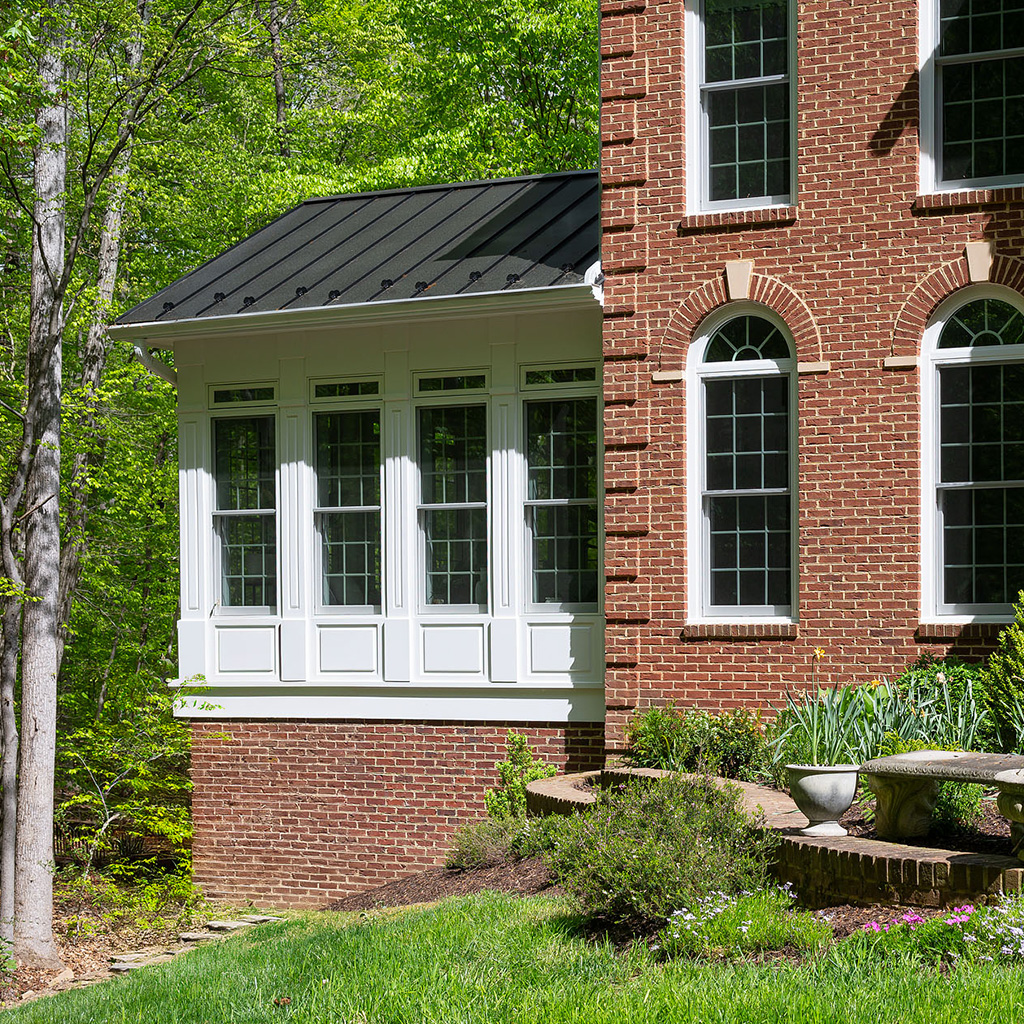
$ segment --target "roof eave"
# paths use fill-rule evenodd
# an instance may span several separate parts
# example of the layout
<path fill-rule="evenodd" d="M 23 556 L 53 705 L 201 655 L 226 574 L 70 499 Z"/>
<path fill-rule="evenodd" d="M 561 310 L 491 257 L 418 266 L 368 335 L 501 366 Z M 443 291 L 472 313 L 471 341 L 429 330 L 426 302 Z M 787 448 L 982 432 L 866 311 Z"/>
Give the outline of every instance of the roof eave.
<path fill-rule="evenodd" d="M 175 341 L 199 337 L 308 328 L 320 328 L 343 324 L 347 326 L 392 319 L 461 318 L 516 311 L 526 312 L 556 308 L 567 310 L 601 310 L 600 289 L 589 282 L 545 288 L 476 293 L 454 296 L 429 296 L 349 305 L 235 314 L 222 316 L 111 325 L 108 330 L 113 336 L 152 348 L 173 349 Z"/>

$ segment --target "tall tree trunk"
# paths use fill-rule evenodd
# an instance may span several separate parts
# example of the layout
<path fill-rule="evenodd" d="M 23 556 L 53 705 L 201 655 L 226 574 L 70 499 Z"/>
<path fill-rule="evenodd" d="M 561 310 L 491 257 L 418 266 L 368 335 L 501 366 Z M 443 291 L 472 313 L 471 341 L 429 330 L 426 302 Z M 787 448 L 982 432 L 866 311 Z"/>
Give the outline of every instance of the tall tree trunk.
<path fill-rule="evenodd" d="M 20 597 L 11 596 L 5 602 L 2 620 L 2 649 L 0 653 L 0 728 L 2 732 L 3 753 L 0 762 L 0 783 L 2 787 L 2 831 L 0 835 L 0 938 L 13 944 L 14 932 L 15 848 L 16 838 L 18 734 L 15 702 L 22 605 Z"/>
<path fill-rule="evenodd" d="M 268 0 L 268 13 L 264 23 L 270 36 L 275 93 L 277 131 L 280 156 L 286 158 L 291 157 L 290 146 L 288 140 L 286 91 L 285 90 L 283 52 L 281 42 L 281 32 L 282 22 L 279 6 L 279 0 Z"/>
<path fill-rule="evenodd" d="M 61 94 L 65 83 L 60 19 L 67 13 L 55 4 L 53 20 L 41 24 L 40 75 L 47 97 L 35 118 L 40 134 L 34 157 L 33 175 L 35 191 L 30 320 L 25 433 L 33 442 L 25 484 L 25 514 L 24 580 L 27 597 L 23 613 L 21 732 L 16 846 L 14 956 L 23 964 L 54 966 L 61 963 L 52 932 L 53 821 L 60 540 L 59 532 L 61 339 L 63 328 L 62 292 L 65 255 L 65 193 L 67 162 L 67 111 Z"/>

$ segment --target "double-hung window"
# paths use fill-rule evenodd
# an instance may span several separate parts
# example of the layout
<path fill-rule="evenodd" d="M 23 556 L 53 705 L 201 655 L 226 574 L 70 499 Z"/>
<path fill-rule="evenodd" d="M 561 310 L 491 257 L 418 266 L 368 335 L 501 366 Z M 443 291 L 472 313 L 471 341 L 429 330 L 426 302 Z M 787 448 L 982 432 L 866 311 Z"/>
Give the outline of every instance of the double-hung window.
<path fill-rule="evenodd" d="M 314 515 L 320 542 L 322 591 L 321 599 L 324 606 L 373 609 L 381 606 L 382 553 L 381 548 L 381 428 L 380 409 L 374 408 L 314 413 L 314 437 L 316 484 L 316 504 Z"/>
<path fill-rule="evenodd" d="M 1024 178 L 1024 0 L 923 0 L 933 5 L 938 42 L 934 47 L 936 161 L 935 175 L 938 186 L 972 187 L 1018 183 Z"/>
<path fill-rule="evenodd" d="M 938 334 L 932 354 L 932 394 L 936 428 L 931 434 L 933 447 L 936 560 L 936 611 L 941 614 L 980 614 L 1007 615 L 1024 584 L 1024 312 L 1014 304 L 995 296 L 978 298 L 945 311 L 931 329 Z"/>
<path fill-rule="evenodd" d="M 790 617 L 793 611 L 794 481 L 792 382 L 794 365 L 790 344 L 779 325 L 763 316 L 735 316 L 716 327 L 706 341 L 696 367 L 693 396 L 699 421 L 691 435 L 697 442 L 693 467 L 699 506 L 690 506 L 699 529 L 690 531 L 695 555 L 691 577 L 694 610 L 701 616 L 740 618 Z"/>
<path fill-rule="evenodd" d="M 790 16 L 788 0 L 699 0 L 700 45 L 698 55 L 700 120 L 698 169 L 701 207 L 721 208 L 789 202 L 792 193 L 791 150 Z"/>
<path fill-rule="evenodd" d="M 213 519 L 220 566 L 220 605 L 225 608 L 277 611 L 276 470 L 275 420 L 273 414 L 243 417 L 219 418 L 213 421 L 215 504 Z"/>
<path fill-rule="evenodd" d="M 426 406 L 418 409 L 418 460 L 420 475 L 420 501 L 418 510 L 423 541 L 423 601 L 428 606 L 454 606 L 482 610 L 488 606 L 488 465 L 487 406 L 483 404 Z"/>
<path fill-rule="evenodd" d="M 599 581 L 597 400 L 593 397 L 579 397 L 525 402 L 527 476 L 526 519 L 530 540 L 531 604 L 590 610 L 597 609 Z"/>

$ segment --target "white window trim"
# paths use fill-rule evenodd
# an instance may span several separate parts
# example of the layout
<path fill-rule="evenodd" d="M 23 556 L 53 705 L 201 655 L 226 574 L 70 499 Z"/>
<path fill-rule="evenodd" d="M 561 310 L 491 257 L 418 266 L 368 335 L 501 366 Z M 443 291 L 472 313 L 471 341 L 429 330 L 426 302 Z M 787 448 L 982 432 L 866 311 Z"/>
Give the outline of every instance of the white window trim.
<path fill-rule="evenodd" d="M 798 549 L 799 545 L 798 486 L 798 387 L 797 360 L 758 360 L 713 364 L 710 370 L 703 365 L 703 355 L 713 334 L 727 321 L 746 316 L 755 316 L 770 321 L 783 332 L 794 353 L 795 347 L 790 330 L 782 319 L 768 308 L 752 302 L 731 302 L 708 316 L 689 347 L 686 372 L 687 500 L 687 621 L 692 624 L 792 624 L 798 620 Z M 790 446 L 791 552 L 791 605 L 786 613 L 774 613 L 741 605 L 720 609 L 710 606 L 710 559 L 708 526 L 703 507 L 703 483 L 705 467 L 703 380 L 710 377 L 769 376 L 788 375 L 790 386 Z"/>
<path fill-rule="evenodd" d="M 939 77 L 937 67 L 940 16 L 939 0 L 920 0 L 919 13 L 919 107 L 920 111 L 919 142 L 920 153 L 919 186 L 921 194 L 937 194 L 980 189 L 994 189 L 1018 186 L 1024 183 L 1024 177 L 1011 175 L 980 178 L 943 180 L 941 176 L 941 105 L 938 101 Z"/>
<path fill-rule="evenodd" d="M 686 125 L 686 212 L 691 215 L 703 212 L 733 210 L 737 211 L 782 208 L 795 203 L 797 192 L 797 2 L 788 0 L 789 43 L 788 58 L 788 79 L 790 87 L 790 187 L 788 195 L 743 198 L 713 202 L 707 199 L 709 173 L 708 162 L 708 125 L 701 98 L 704 69 L 704 27 L 701 15 L 703 0 L 686 0 L 684 19 L 686 81 L 685 85 L 686 99 L 685 117 Z"/>
<path fill-rule="evenodd" d="M 1013 620 L 1012 610 L 997 612 L 965 611 L 941 602 L 943 550 L 941 543 L 941 525 L 937 498 L 940 444 L 938 413 L 939 367 L 961 364 L 1003 363 L 1017 359 L 1024 361 L 1024 345 L 939 350 L 937 346 L 941 331 L 952 314 L 971 302 L 991 298 L 1007 302 L 1024 313 L 1024 298 L 1011 289 L 993 285 L 980 285 L 960 290 L 942 302 L 934 312 L 924 333 L 922 345 L 921 404 L 921 620 L 954 623 L 1004 623 Z"/>

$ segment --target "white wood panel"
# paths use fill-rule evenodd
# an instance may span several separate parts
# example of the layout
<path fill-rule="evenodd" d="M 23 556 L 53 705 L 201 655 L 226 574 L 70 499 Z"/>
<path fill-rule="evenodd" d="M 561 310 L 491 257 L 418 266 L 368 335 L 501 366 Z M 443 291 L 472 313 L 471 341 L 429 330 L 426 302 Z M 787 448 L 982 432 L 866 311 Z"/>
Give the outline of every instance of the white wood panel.
<path fill-rule="evenodd" d="M 421 662 L 424 675 L 482 676 L 485 670 L 485 626 L 481 624 L 467 624 L 459 625 L 421 625 Z"/>
<path fill-rule="evenodd" d="M 277 626 L 230 626 L 216 625 L 215 630 L 215 642 L 217 671 L 221 674 L 274 674 L 276 669 Z"/>
<path fill-rule="evenodd" d="M 564 675 L 591 675 L 594 670 L 594 624 L 531 624 L 528 629 L 529 637 L 529 664 L 531 673 L 537 675 L 551 674 Z"/>
<path fill-rule="evenodd" d="M 320 672 L 327 674 L 344 674 L 379 675 L 379 629 L 375 624 L 361 625 L 348 625 L 321 625 L 317 627 Z"/>

